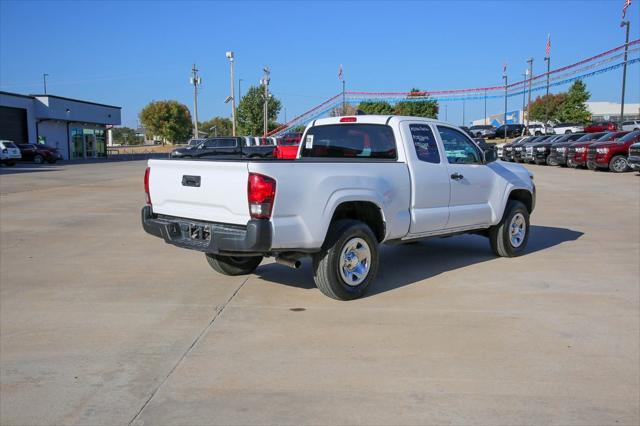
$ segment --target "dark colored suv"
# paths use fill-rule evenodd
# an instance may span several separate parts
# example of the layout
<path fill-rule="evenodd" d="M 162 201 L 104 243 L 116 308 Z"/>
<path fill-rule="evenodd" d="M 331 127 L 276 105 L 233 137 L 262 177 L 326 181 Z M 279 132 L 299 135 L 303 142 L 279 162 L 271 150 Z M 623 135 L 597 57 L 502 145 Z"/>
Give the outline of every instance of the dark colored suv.
<path fill-rule="evenodd" d="M 524 125 L 520 124 L 505 124 L 507 125 L 502 125 L 495 130 L 495 138 L 514 138 L 522 135 L 524 129 Z"/>
<path fill-rule="evenodd" d="M 550 152 L 546 160 L 548 165 L 555 166 L 559 165 L 563 167 L 567 167 L 567 161 L 568 147 L 576 141 L 585 135 L 585 133 L 567 133 L 562 137 L 554 141 L 554 142 L 550 148 Z"/>

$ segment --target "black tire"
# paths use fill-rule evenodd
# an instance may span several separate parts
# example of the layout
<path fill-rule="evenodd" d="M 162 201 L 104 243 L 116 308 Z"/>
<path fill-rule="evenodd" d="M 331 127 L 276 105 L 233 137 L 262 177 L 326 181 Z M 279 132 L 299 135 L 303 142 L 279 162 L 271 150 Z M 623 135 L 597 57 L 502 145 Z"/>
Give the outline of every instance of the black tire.
<path fill-rule="evenodd" d="M 626 158 L 622 155 L 616 155 L 609 161 L 609 171 L 616 173 L 621 173 L 625 172 L 629 170 L 629 166 Z"/>
<path fill-rule="evenodd" d="M 44 157 L 42 155 L 38 154 L 36 154 L 33 159 L 33 162 L 37 164 L 43 164 L 44 160 Z"/>
<path fill-rule="evenodd" d="M 365 224 L 359 221 L 346 219 L 337 221 L 331 225 L 322 251 L 313 257 L 314 280 L 319 290 L 328 297 L 339 300 L 353 300 L 362 296 L 371 282 L 375 279 L 378 267 L 378 242 L 370 228 Z M 346 282 L 340 269 L 342 264 L 342 253 L 356 238 L 362 240 L 367 244 L 369 251 L 369 268 L 363 281 L 356 285 L 351 285 Z"/>
<path fill-rule="evenodd" d="M 5 163 L 8 167 L 12 167 L 16 165 L 16 162 L 12 161 L 11 162 L 7 162 Z"/>
<path fill-rule="evenodd" d="M 525 250 L 528 240 L 530 231 L 529 222 L 529 213 L 526 207 L 521 201 L 510 200 L 507 205 L 501 221 L 496 225 L 489 228 L 489 238 L 492 249 L 497 256 L 504 257 L 515 257 L 521 255 Z M 522 215 L 520 216 L 524 221 L 524 235 L 520 242 L 517 246 L 512 243 L 510 229 L 513 219 L 518 215 Z"/>
<path fill-rule="evenodd" d="M 567 163 L 568 167 L 572 168 L 576 168 L 578 167 L 577 163 L 574 162 L 576 161 L 570 160 L 568 158 Z"/>
<path fill-rule="evenodd" d="M 567 130 L 563 133 L 567 134 L 571 134 L 573 132 L 571 130 Z"/>
<path fill-rule="evenodd" d="M 546 165 L 551 166 L 556 166 L 558 165 L 557 162 L 552 159 L 551 155 L 550 155 L 545 158 Z"/>
<path fill-rule="evenodd" d="M 217 254 L 205 253 L 207 261 L 214 270 L 222 274 L 232 276 L 251 274 L 259 265 L 264 257 L 261 256 L 237 257 L 218 255 Z"/>

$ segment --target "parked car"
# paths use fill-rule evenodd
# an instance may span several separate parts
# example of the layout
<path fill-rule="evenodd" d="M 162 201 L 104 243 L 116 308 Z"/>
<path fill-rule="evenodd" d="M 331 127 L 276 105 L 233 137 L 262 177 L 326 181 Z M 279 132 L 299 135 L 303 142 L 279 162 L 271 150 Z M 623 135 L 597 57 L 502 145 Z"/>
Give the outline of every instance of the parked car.
<path fill-rule="evenodd" d="M 509 144 L 502 142 L 504 143 L 500 143 L 496 144 L 497 155 L 499 159 L 505 160 L 505 152 L 504 147 Z M 517 143 L 522 140 L 526 138 L 526 136 L 520 136 L 512 141 L 511 144 Z"/>
<path fill-rule="evenodd" d="M 563 135 L 557 135 L 553 134 L 544 137 L 540 139 L 530 147 L 527 151 L 526 160 L 533 162 L 538 165 L 544 164 L 549 165 L 549 160 L 551 152 L 551 148 L 556 141 L 563 137 Z"/>
<path fill-rule="evenodd" d="M 523 135 L 524 129 L 524 125 L 520 124 L 505 124 L 507 125 L 502 125 L 497 128 L 495 132 L 495 138 L 513 138 L 518 137 Z"/>
<path fill-rule="evenodd" d="M 63 158 L 56 148 L 40 144 L 18 144 L 22 157 L 22 161 L 31 161 L 37 164 L 43 164 L 45 161 L 51 164 L 55 163 Z"/>
<path fill-rule="evenodd" d="M 14 166 L 18 160 L 20 160 L 22 157 L 20 150 L 16 144 L 11 141 L 7 140 L 0 140 L 0 163 L 9 166 Z"/>
<path fill-rule="evenodd" d="M 637 171 L 640 170 L 640 143 L 635 143 L 630 146 L 628 156 L 627 162 L 632 169 Z"/>
<path fill-rule="evenodd" d="M 285 135 L 284 137 L 280 138 L 274 151 L 274 157 L 278 159 L 295 159 L 297 155 L 302 134 L 301 132 L 296 132 Z"/>
<path fill-rule="evenodd" d="M 582 166 L 586 166 L 587 160 L 587 151 L 589 146 L 595 143 L 614 140 L 618 137 L 623 136 L 627 132 L 603 132 L 599 133 L 588 133 L 583 136 L 567 147 L 567 158 L 566 162 L 569 167 L 576 168 Z"/>
<path fill-rule="evenodd" d="M 547 129 L 544 125 L 540 124 L 530 124 L 528 128 L 528 134 L 538 136 L 548 134 Z"/>
<path fill-rule="evenodd" d="M 558 134 L 581 133 L 584 132 L 584 127 L 577 123 L 560 123 L 553 126 L 554 134 Z"/>
<path fill-rule="evenodd" d="M 567 159 L 568 147 L 572 144 L 577 140 L 585 135 L 585 133 L 571 133 L 562 135 L 552 143 L 547 161 L 547 165 L 556 166 L 567 167 Z"/>
<path fill-rule="evenodd" d="M 503 160 L 508 161 L 515 161 L 515 155 L 516 149 L 523 144 L 531 141 L 532 140 L 538 138 L 535 136 L 531 136 L 527 137 L 522 137 L 518 138 L 512 142 L 508 143 L 503 146 L 503 156 L 504 156 Z"/>
<path fill-rule="evenodd" d="M 536 148 L 540 145 L 556 137 L 558 135 L 544 135 L 538 137 L 534 142 L 526 144 L 522 147 L 524 147 L 522 158 L 524 162 L 529 163 L 535 162 L 535 158 Z"/>
<path fill-rule="evenodd" d="M 531 174 L 522 166 L 493 161 L 460 129 L 443 122 L 417 117 L 363 115 L 316 119 L 305 129 L 300 148 L 300 158 L 292 161 L 260 161 L 240 159 L 222 162 L 213 159 L 196 163 L 166 160 L 149 160 L 144 182 L 147 203 L 142 210 L 142 226 L 146 232 L 178 247 L 204 252 L 207 262 L 215 271 L 227 275 L 240 275 L 252 273 L 265 257 L 275 257 L 277 263 L 298 268 L 303 257 L 312 257 L 314 280 L 320 291 L 331 298 L 349 300 L 361 297 L 375 278 L 379 265 L 379 243 L 406 243 L 426 238 L 450 236 L 463 232 L 486 235 L 495 254 L 504 258 L 524 254 L 529 236 L 529 217 L 535 207 L 536 192 Z"/>
<path fill-rule="evenodd" d="M 522 142 L 514 146 L 513 157 L 513 161 L 518 162 L 526 162 L 526 148 L 537 142 L 541 140 L 545 136 L 532 136 L 531 139 Z"/>
<path fill-rule="evenodd" d="M 176 149 L 171 152 L 169 158 L 180 159 L 200 158 L 216 156 L 256 158 L 264 158 L 273 157 L 274 146 L 252 146 L 248 145 L 249 139 L 242 137 L 220 137 L 207 139 L 199 145 Z"/>
<path fill-rule="evenodd" d="M 626 131 L 633 131 L 640 130 L 640 120 L 633 120 L 629 121 L 625 121 L 622 123 L 621 130 Z"/>
<path fill-rule="evenodd" d="M 611 121 L 604 121 L 600 122 L 593 122 L 588 126 L 583 129 L 587 133 L 592 133 L 607 132 L 605 131 L 612 132 L 618 130 L 617 124 Z"/>
<path fill-rule="evenodd" d="M 617 173 L 621 173 L 630 170 L 627 160 L 628 152 L 631 145 L 640 141 L 640 131 L 633 131 L 615 140 L 606 142 L 599 142 L 588 147 L 587 162 L 587 166 L 591 169 L 602 169 Z"/>
<path fill-rule="evenodd" d="M 481 137 L 491 139 L 495 137 L 496 128 L 491 125 L 474 125 L 469 128 L 470 132 L 472 133 L 474 137 Z"/>

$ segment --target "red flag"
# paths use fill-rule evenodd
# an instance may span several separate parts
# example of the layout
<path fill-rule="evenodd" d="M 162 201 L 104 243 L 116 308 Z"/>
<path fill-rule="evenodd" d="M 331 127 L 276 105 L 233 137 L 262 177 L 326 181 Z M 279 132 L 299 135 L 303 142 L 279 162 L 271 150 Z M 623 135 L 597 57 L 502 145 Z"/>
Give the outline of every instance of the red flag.
<path fill-rule="evenodd" d="M 550 34 L 548 34 L 548 37 L 545 50 L 546 56 L 547 58 L 550 57 L 551 43 L 550 38 Z"/>
<path fill-rule="evenodd" d="M 626 12 L 628 8 L 631 4 L 631 0 L 625 0 L 625 2 L 623 8 L 622 20 L 624 20 L 626 15 Z"/>

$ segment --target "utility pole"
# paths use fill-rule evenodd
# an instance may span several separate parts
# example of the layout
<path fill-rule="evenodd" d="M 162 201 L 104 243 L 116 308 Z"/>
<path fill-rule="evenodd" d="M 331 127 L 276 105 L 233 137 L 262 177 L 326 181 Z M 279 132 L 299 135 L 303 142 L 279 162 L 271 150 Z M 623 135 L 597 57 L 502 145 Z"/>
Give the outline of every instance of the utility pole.
<path fill-rule="evenodd" d="M 345 85 L 345 81 L 343 78 L 342 83 L 342 94 L 343 102 L 342 115 L 346 115 L 346 96 Z"/>
<path fill-rule="evenodd" d="M 465 118 L 466 108 L 466 101 L 463 97 L 463 105 L 462 126 L 464 126 L 465 125 L 466 117 Z"/>
<path fill-rule="evenodd" d="M 543 59 L 547 62 L 546 88 L 545 105 L 545 134 L 546 132 L 546 127 L 549 120 L 549 96 L 550 74 L 550 53 L 548 56 Z"/>
<path fill-rule="evenodd" d="M 264 133 L 264 137 L 266 137 L 268 132 L 268 110 L 269 90 L 268 88 L 270 80 L 270 71 L 268 67 L 264 67 L 263 70 L 264 74 L 261 83 L 264 87 L 264 108 L 263 115 Z"/>
<path fill-rule="evenodd" d="M 448 105 L 446 104 L 444 105 L 445 109 L 445 122 L 449 121 L 448 120 Z"/>
<path fill-rule="evenodd" d="M 238 81 L 238 103 L 242 98 L 241 85 L 243 80 L 241 77 Z"/>
<path fill-rule="evenodd" d="M 198 74 L 198 70 L 195 63 L 194 63 L 192 68 L 192 72 L 190 82 L 194 87 L 194 137 L 197 138 L 199 137 L 198 124 L 198 88 L 201 84 L 201 80 Z"/>
<path fill-rule="evenodd" d="M 506 65 L 505 67 L 503 76 L 504 82 L 504 123 L 503 121 L 504 127 L 504 140 L 506 144 L 507 138 L 507 94 L 508 78 L 506 72 Z"/>
<path fill-rule="evenodd" d="M 621 106 L 620 121 L 621 125 L 624 120 L 624 111 L 625 95 L 626 81 L 627 65 L 628 51 L 629 41 L 630 25 L 630 21 L 622 21 L 620 25 L 621 27 L 626 25 L 626 35 L 624 57 L 623 74 L 622 85 Z"/>
<path fill-rule="evenodd" d="M 523 92 L 522 107 L 522 116 L 521 121 L 523 125 L 524 123 L 525 102 L 526 96 L 526 83 L 529 71 L 526 68 L 525 73 L 521 74 L 523 75 L 523 83 L 522 88 Z"/>
<path fill-rule="evenodd" d="M 232 111 L 232 136 L 236 136 L 236 106 L 235 89 L 234 66 L 234 51 L 226 51 L 226 57 L 230 63 L 230 85 L 231 85 L 230 89 L 231 93 L 228 99 L 231 101 Z"/>
<path fill-rule="evenodd" d="M 46 79 L 48 75 L 49 77 L 49 74 L 44 73 L 43 76 L 44 90 L 44 94 L 47 94 L 47 84 Z"/>
<path fill-rule="evenodd" d="M 529 65 L 529 77 L 528 84 L 529 88 L 528 92 L 527 117 L 526 128 L 527 126 L 527 132 L 529 131 L 530 117 L 529 112 L 530 114 L 531 97 L 531 93 L 532 79 L 533 75 L 532 70 L 533 58 L 531 58 L 527 61 Z"/>
<path fill-rule="evenodd" d="M 485 89 L 484 94 L 484 124 L 487 125 L 487 89 Z"/>
<path fill-rule="evenodd" d="M 287 123 L 287 118 L 286 105 L 284 108 L 284 123 Z"/>

